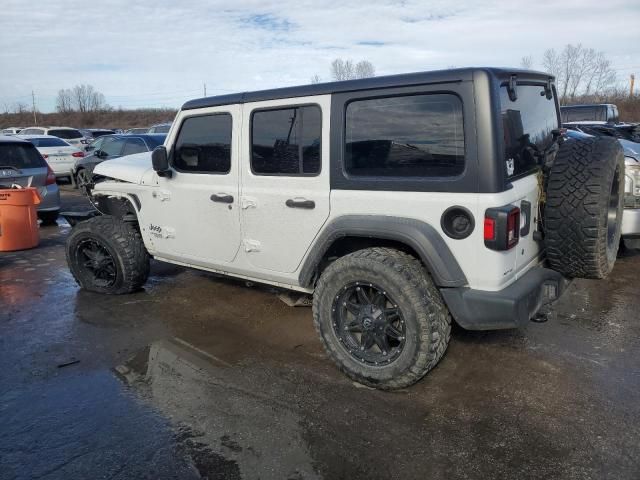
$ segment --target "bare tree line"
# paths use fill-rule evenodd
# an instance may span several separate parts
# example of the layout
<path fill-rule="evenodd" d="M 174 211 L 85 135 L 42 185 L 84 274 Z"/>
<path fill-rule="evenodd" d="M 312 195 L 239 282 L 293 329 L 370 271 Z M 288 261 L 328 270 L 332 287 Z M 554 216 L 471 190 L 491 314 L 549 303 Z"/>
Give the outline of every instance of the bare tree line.
<path fill-rule="evenodd" d="M 369 60 L 362 60 L 355 63 L 351 59 L 344 60 L 341 58 L 335 58 L 331 64 L 330 71 L 331 80 L 335 81 L 339 81 L 366 78 L 375 76 L 375 67 Z M 311 83 L 316 84 L 322 82 L 321 77 L 316 73 L 311 79 Z"/>
<path fill-rule="evenodd" d="M 545 50 L 542 57 L 541 66 L 543 70 L 552 74 L 556 77 L 556 84 L 561 101 L 565 102 L 583 96 L 600 96 L 612 94 L 616 88 L 617 76 L 614 68 L 604 52 L 585 47 L 581 44 L 567 44 L 561 51 L 553 48 Z M 534 57 L 530 55 L 521 58 L 521 67 L 529 69 L 534 67 Z"/>
<path fill-rule="evenodd" d="M 56 110 L 61 113 L 67 113 L 76 111 L 83 113 L 102 111 L 109 108 L 106 103 L 104 95 L 96 90 L 90 85 L 83 84 L 77 85 L 71 89 L 59 89 L 56 101 Z"/>

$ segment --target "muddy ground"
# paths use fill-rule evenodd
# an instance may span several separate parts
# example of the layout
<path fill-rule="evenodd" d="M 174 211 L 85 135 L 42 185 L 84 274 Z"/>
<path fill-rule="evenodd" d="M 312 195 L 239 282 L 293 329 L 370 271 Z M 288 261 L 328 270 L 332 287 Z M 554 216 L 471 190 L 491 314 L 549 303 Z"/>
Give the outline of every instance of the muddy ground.
<path fill-rule="evenodd" d="M 422 382 L 401 392 L 385 393 L 358 386 L 339 373 L 325 355 L 311 323 L 311 309 L 286 307 L 271 289 L 154 262 L 151 277 L 143 292 L 125 296 L 102 296 L 80 291 L 66 268 L 64 244 L 69 228 L 62 220 L 57 227 L 41 228 L 42 243 L 37 249 L 0 255 L 0 479 L 132 479 L 136 478 L 281 479 L 391 479 L 455 478 L 474 479 L 640 479 L 640 255 L 625 253 L 608 281 L 575 281 L 544 323 L 531 323 L 520 331 L 468 332 L 456 327 L 445 359 Z M 63 195 L 66 208 L 80 208 L 85 200 L 68 188 Z"/>

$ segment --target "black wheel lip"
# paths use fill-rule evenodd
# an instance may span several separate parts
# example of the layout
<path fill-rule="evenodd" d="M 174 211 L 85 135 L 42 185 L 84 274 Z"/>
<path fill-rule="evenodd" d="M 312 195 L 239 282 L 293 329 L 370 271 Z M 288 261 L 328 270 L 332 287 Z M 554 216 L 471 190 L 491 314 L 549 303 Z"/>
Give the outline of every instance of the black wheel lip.
<path fill-rule="evenodd" d="M 118 265 L 117 258 L 110 249 L 109 246 L 96 237 L 91 235 L 87 235 L 77 240 L 76 244 L 74 246 L 74 258 L 76 267 L 81 273 L 83 277 L 91 281 L 93 285 L 92 286 L 102 289 L 114 287 L 117 283 L 120 275 Z M 114 267 L 115 273 L 112 280 L 105 284 L 98 284 L 92 270 L 84 266 L 82 261 L 80 258 L 82 245 L 89 242 L 92 242 L 96 244 L 107 253 Z"/>
<path fill-rule="evenodd" d="M 341 347 L 349 356 L 360 364 L 375 368 L 382 368 L 391 366 L 400 358 L 405 350 L 407 339 L 406 321 L 400 308 L 394 298 L 389 294 L 388 289 L 384 289 L 374 282 L 360 281 L 351 281 L 339 289 L 333 300 L 330 313 L 331 317 L 331 325 L 333 333 L 338 340 Z M 380 361 L 369 361 L 356 355 L 348 348 L 342 336 L 342 330 L 339 329 L 334 316 L 338 308 L 342 308 L 338 303 L 341 299 L 341 293 L 350 288 L 361 286 L 374 288 L 383 293 L 386 297 L 398 310 L 398 316 L 403 328 L 402 333 L 404 338 L 400 341 L 399 350 L 393 355 L 384 356 L 380 353 Z"/>

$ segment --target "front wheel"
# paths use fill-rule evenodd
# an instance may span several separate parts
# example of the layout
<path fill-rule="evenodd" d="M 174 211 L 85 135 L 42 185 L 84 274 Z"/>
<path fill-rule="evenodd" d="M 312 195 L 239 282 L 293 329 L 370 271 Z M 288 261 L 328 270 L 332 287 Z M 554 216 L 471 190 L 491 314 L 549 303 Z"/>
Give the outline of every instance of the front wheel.
<path fill-rule="evenodd" d="M 66 257 L 71 272 L 80 287 L 89 291 L 108 294 L 118 294 L 129 293 L 139 289 L 145 282 L 149 274 L 150 260 L 140 234 L 132 224 L 108 215 L 94 217 L 76 224 L 68 237 L 66 244 Z"/>
<path fill-rule="evenodd" d="M 420 262 L 408 254 L 390 248 L 371 248 L 352 253 L 333 262 L 322 274 L 316 287 L 313 304 L 314 323 L 328 354 L 345 374 L 357 382 L 380 389 L 388 390 L 406 387 L 418 381 L 437 364 L 444 354 L 450 338 L 451 318 L 438 290 Z"/>
<path fill-rule="evenodd" d="M 85 168 L 81 168 L 77 171 L 76 176 L 76 184 L 77 188 L 81 189 L 91 181 L 91 174 Z"/>

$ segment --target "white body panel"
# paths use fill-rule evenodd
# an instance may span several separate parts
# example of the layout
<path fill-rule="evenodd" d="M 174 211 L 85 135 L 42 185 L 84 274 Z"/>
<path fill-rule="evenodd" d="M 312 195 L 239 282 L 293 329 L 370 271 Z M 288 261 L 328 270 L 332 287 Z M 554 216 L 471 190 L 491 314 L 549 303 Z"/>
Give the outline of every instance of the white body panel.
<path fill-rule="evenodd" d="M 314 242 L 328 223 L 344 215 L 369 215 L 411 218 L 428 223 L 440 233 L 463 271 L 471 288 L 489 291 L 502 290 L 540 261 L 541 251 L 533 238 L 538 216 L 538 179 L 534 174 L 512 182 L 512 188 L 496 194 L 349 190 L 331 190 L 329 176 L 330 95 L 325 95 L 186 110 L 179 113 L 165 142 L 170 151 L 182 122 L 188 116 L 226 112 L 233 116 L 231 171 L 227 175 L 175 172 L 170 178 L 158 176 L 151 167 L 150 153 L 128 156 L 126 161 L 116 160 L 104 162 L 96 167 L 95 173 L 130 183 L 104 181 L 96 185 L 93 193 L 127 198 L 134 193 L 143 205 L 138 215 L 143 239 L 148 250 L 156 259 L 308 292 L 298 281 L 301 267 Z M 250 166 L 250 136 L 249 119 L 253 110 L 259 108 L 317 103 L 322 109 L 321 173 L 316 176 L 263 176 L 252 173 Z M 531 203 L 530 232 L 508 251 L 492 251 L 484 245 L 483 228 L 484 213 L 487 208 L 511 205 L 520 207 L 523 199 Z M 444 211 L 455 204 L 467 208 L 474 216 L 475 228 L 470 236 L 462 240 L 450 239 L 441 229 L 440 220 Z M 285 207 L 286 200 L 295 198 L 314 200 L 315 208 L 310 210 Z M 235 197 L 232 204 L 211 202 L 210 195 L 224 193 Z"/>
<path fill-rule="evenodd" d="M 44 157 L 56 176 L 62 176 L 69 175 L 77 158 L 73 156 L 73 154 L 81 151 L 73 146 L 63 147 L 55 147 L 37 147 L 38 150 Z"/>

